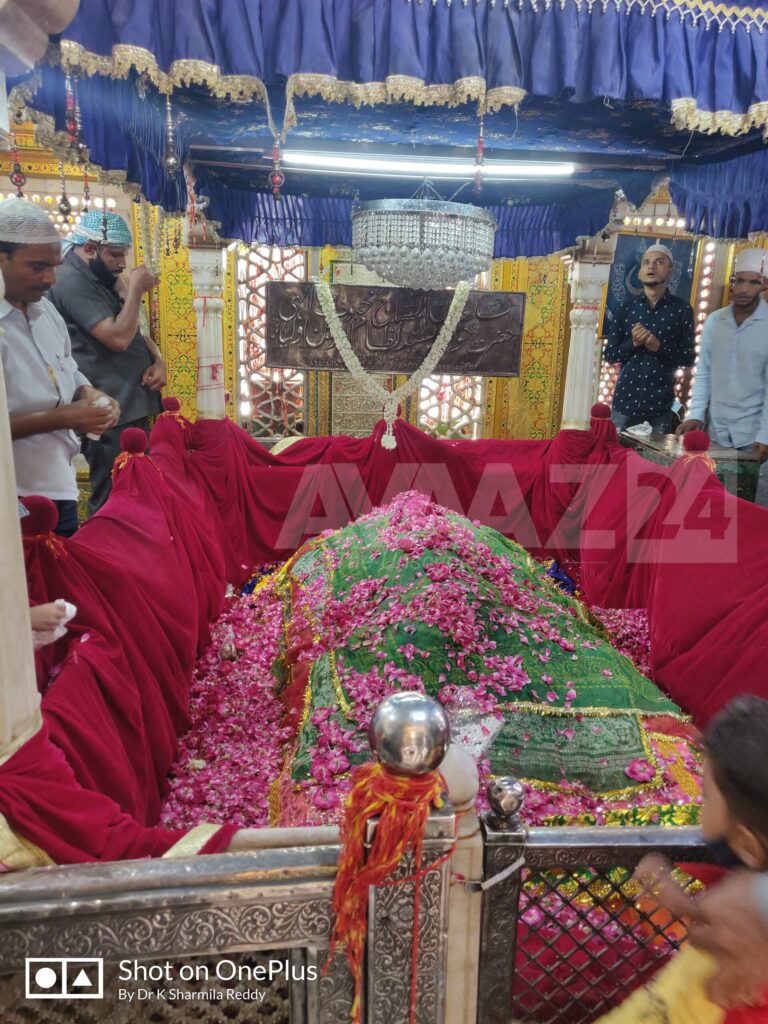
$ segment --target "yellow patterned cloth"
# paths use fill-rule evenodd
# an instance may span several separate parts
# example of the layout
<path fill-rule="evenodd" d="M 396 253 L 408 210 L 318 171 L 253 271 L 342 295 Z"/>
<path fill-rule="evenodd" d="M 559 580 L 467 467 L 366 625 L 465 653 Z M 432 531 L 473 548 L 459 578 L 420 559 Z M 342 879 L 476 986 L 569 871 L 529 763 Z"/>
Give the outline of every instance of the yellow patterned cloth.
<path fill-rule="evenodd" d="M 687 945 L 684 950 L 672 959 L 648 985 L 636 991 L 618 1007 L 599 1019 L 598 1024 L 721 1024 L 725 1019 L 725 1011 L 714 1004 L 706 997 L 704 987 L 714 970 L 714 960 Z"/>

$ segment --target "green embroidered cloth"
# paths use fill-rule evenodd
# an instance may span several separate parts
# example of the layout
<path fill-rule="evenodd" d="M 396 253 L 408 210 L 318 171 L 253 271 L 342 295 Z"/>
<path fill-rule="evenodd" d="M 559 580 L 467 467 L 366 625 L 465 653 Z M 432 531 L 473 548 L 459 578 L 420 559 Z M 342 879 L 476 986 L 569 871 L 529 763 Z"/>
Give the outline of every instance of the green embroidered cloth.
<path fill-rule="evenodd" d="M 409 493 L 345 528 L 306 544 L 271 582 L 283 602 L 284 648 L 274 666 L 278 687 L 298 731 L 287 769 L 296 783 L 327 785 L 369 756 L 365 730 L 376 703 L 394 689 L 420 687 L 490 736 L 498 727 L 492 715 L 504 720 L 488 751 L 491 774 L 512 774 L 540 788 L 584 787 L 592 794 L 617 797 L 662 783 L 646 723 L 660 717 L 683 719 L 680 710 L 613 647 L 580 602 L 561 592 L 519 544 L 433 504 L 421 494 Z"/>

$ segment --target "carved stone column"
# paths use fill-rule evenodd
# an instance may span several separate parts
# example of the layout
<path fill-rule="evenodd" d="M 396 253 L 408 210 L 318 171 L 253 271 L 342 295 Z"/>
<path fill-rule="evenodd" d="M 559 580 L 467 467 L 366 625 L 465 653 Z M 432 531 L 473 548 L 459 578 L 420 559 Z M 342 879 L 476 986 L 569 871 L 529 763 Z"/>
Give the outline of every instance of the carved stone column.
<path fill-rule="evenodd" d="M 595 263 L 587 259 L 572 264 L 570 281 L 572 306 L 570 316 L 571 330 L 561 428 L 566 429 L 589 429 L 590 409 L 594 401 L 602 353 L 602 346 L 597 337 L 603 290 L 608 280 L 610 263 Z"/>
<path fill-rule="evenodd" d="M 0 589 L 0 764 L 11 753 L 12 745 L 22 737 L 31 735 L 38 719 L 40 702 L 35 676 L 29 606 L 22 548 L 8 412 L 3 375 L 0 371 L 0 578 L 2 582 Z M 0 274 L 0 295 L 4 291 Z"/>
<path fill-rule="evenodd" d="M 224 280 L 222 243 L 213 225 L 200 216 L 192 227 L 188 223 L 185 232 L 195 296 L 193 303 L 197 317 L 197 418 L 225 418 L 225 391 L 223 341 L 223 307 L 222 291 Z"/>

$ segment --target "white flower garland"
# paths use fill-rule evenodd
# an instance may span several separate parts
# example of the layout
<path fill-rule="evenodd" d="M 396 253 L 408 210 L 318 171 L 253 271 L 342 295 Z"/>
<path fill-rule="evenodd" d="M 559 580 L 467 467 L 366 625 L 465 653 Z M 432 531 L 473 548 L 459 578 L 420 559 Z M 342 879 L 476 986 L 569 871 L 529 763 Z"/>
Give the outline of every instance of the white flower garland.
<path fill-rule="evenodd" d="M 149 272 L 155 277 L 160 277 L 162 253 L 162 246 L 165 224 L 165 211 L 163 207 L 158 208 L 154 232 L 151 227 L 151 204 L 142 196 L 140 202 L 140 224 L 141 238 L 144 260 L 144 264 Z"/>
<path fill-rule="evenodd" d="M 319 302 L 337 349 L 347 369 L 355 380 L 375 399 L 383 404 L 386 429 L 380 444 L 387 449 L 396 449 L 397 443 L 393 431 L 393 423 L 396 417 L 399 403 L 419 389 L 424 379 L 430 376 L 445 353 L 461 318 L 470 290 L 468 282 L 460 282 L 456 287 L 447 316 L 433 345 L 421 364 L 402 385 L 390 392 L 373 379 L 363 367 L 352 347 L 336 310 L 331 287 L 326 281 L 319 281 L 316 285 Z"/>

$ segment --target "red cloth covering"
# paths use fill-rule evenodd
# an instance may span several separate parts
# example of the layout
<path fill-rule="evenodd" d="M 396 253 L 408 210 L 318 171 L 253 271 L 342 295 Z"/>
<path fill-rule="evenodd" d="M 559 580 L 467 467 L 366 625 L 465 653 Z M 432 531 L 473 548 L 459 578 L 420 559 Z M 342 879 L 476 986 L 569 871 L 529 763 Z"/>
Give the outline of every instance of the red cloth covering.
<path fill-rule="evenodd" d="M 610 420 L 594 411 L 591 431 L 563 431 L 552 441 L 443 441 L 397 421 L 395 450 L 381 448 L 382 422 L 369 438 L 305 438 L 275 457 L 229 420 L 189 423 L 176 409 L 160 416 L 152 433 L 152 456 L 121 455 L 112 495 L 102 510 L 70 541 L 51 537 L 51 509 L 25 498 L 32 515 L 23 521 L 30 596 L 34 604 L 64 596 L 80 609 L 67 637 L 38 656 L 41 687 L 56 675 L 43 700 L 48 763 L 66 767 L 68 788 L 108 801 L 116 826 L 95 818 L 93 844 L 79 839 L 80 859 L 135 855 L 134 839 L 155 821 L 178 734 L 187 727 L 188 684 L 196 657 L 209 638 L 209 624 L 220 612 L 225 580 L 238 584 L 257 566 L 287 557 L 308 536 L 339 526 L 406 489 L 417 490 L 518 540 L 536 555 L 553 556 L 577 568 L 586 600 L 602 607 L 648 607 L 654 677 L 701 724 L 738 692 L 768 693 L 761 664 L 768 644 L 768 552 L 766 511 L 729 497 L 698 456 L 680 460 L 670 469 L 655 466 L 619 446 Z M 11 780 L 24 758 L 13 757 L 0 768 L 0 809 L 21 832 L 46 849 L 59 849 L 59 840 L 41 820 L 30 832 L 30 821 L 45 809 L 39 801 L 22 810 L 24 788 Z M 84 814 L 81 796 L 73 797 L 73 813 Z M 112 826 L 119 829 L 109 841 L 98 836 Z"/>
<path fill-rule="evenodd" d="M 110 830 L 108 859 L 149 855 L 171 846 L 183 834 L 156 828 L 146 832 L 158 848 L 137 850 L 134 842 L 157 820 L 178 736 L 188 725 L 188 684 L 197 654 L 209 640 L 209 623 L 219 614 L 224 590 L 224 569 L 220 543 L 206 541 L 206 525 L 186 509 L 179 493 L 168 487 L 148 457 L 127 457 L 107 506 L 69 541 L 52 536 L 56 510 L 47 499 L 27 498 L 30 515 L 23 520 L 25 554 L 31 602 L 40 603 L 62 597 L 77 605 L 79 611 L 65 638 L 41 650 L 38 661 L 46 727 L 46 752 L 59 751 L 55 765 L 67 764 L 67 788 L 75 811 L 97 793 L 110 808 L 104 827 Z M 35 837 L 24 826 L 25 817 L 12 795 L 17 791 L 9 781 L 20 765 L 18 753 L 0 768 L 0 809 L 14 827 L 60 861 L 104 858 L 102 848 L 79 839 L 82 856 L 60 846 L 58 834 L 40 825 Z M 228 827 L 209 840 L 206 849 L 226 848 L 233 830 Z M 122 853 L 114 852 L 120 843 L 126 844 Z"/>

